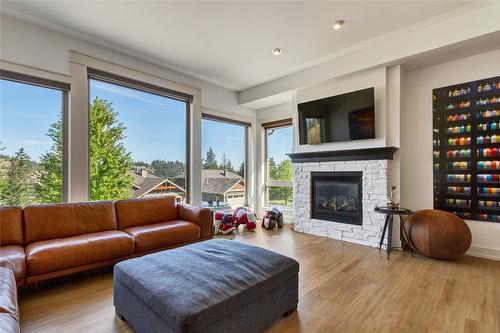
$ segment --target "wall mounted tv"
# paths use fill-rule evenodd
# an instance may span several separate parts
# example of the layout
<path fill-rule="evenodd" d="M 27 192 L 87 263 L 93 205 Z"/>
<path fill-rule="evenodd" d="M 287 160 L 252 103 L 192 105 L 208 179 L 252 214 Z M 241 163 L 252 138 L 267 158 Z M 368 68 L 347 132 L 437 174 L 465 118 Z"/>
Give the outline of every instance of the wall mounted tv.
<path fill-rule="evenodd" d="M 316 144 L 356 140 L 375 139 L 375 133 L 374 87 L 365 89 L 298 104 L 299 122 L 299 138 L 300 144 Z"/>

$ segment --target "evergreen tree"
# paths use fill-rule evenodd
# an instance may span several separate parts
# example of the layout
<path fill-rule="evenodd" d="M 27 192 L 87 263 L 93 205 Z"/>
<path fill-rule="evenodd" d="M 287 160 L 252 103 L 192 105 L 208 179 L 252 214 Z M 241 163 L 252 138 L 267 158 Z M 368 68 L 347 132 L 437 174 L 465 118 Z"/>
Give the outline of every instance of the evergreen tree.
<path fill-rule="evenodd" d="M 49 151 L 43 155 L 40 160 L 40 178 L 35 187 L 37 199 L 42 203 L 49 203 L 60 202 L 62 199 L 62 186 L 63 172 L 62 167 L 63 163 L 62 154 L 63 143 L 62 136 L 62 116 L 59 121 L 51 125 L 49 130 L 47 136 L 52 139 L 52 145 Z"/>
<path fill-rule="evenodd" d="M 7 170 L 6 166 L 8 158 L 9 157 L 5 155 L 0 153 L 0 194 L 2 193 L 5 182 Z M 1 152 L 6 149 L 2 146 L 2 142 L 0 140 L 0 152 Z M 0 205 L 1 203 L 1 198 L 0 200 Z"/>
<path fill-rule="evenodd" d="M 226 164 L 224 169 L 232 172 L 236 172 L 235 171 L 230 160 L 227 160 Z"/>
<path fill-rule="evenodd" d="M 219 169 L 223 170 L 227 170 L 232 172 L 236 172 L 235 171 L 230 160 L 226 158 L 226 154 L 224 153 L 223 152 L 223 156 L 220 163 L 219 168 Z"/>
<path fill-rule="evenodd" d="M 211 147 L 209 147 L 208 152 L 207 150 L 206 156 L 203 160 L 203 169 L 212 169 L 214 170 L 219 169 L 219 165 L 218 167 L 216 156 Z"/>
<path fill-rule="evenodd" d="M 134 167 L 143 167 L 148 168 L 152 167 L 147 163 L 142 161 L 134 161 L 133 164 Z"/>
<path fill-rule="evenodd" d="M 227 169 L 227 166 L 228 160 L 227 160 L 225 152 L 224 152 L 220 162 L 219 167 L 222 170 Z"/>
<path fill-rule="evenodd" d="M 184 163 L 176 160 L 176 161 L 153 160 L 151 164 L 155 175 L 162 178 L 173 178 L 183 174 L 184 172 Z"/>
<path fill-rule="evenodd" d="M 4 205 L 19 205 L 23 206 L 33 202 L 34 192 L 33 184 L 35 180 L 33 178 L 33 164 L 29 156 L 25 153 L 23 148 L 20 148 L 10 160 L 10 166 L 7 170 L 0 194 L 0 202 Z"/>
<path fill-rule="evenodd" d="M 244 178 L 245 171 L 245 167 L 244 162 L 242 162 L 238 171 L 238 174 L 242 177 Z"/>
<path fill-rule="evenodd" d="M 115 200 L 129 197 L 132 184 L 132 179 L 129 173 L 132 166 L 132 160 L 129 152 L 127 152 L 122 142 L 126 127 L 118 121 L 118 113 L 113 110 L 111 103 L 96 96 L 89 108 L 90 120 L 90 161 L 89 165 L 90 181 L 90 194 L 91 200 Z M 52 139 L 53 144 L 50 150 L 41 157 L 40 170 L 41 177 L 36 189 L 38 199 L 42 202 L 60 202 L 62 193 L 62 119 L 52 125 L 47 135 Z"/>
<path fill-rule="evenodd" d="M 110 200 L 126 198 L 130 197 L 130 192 L 132 185 L 132 179 L 129 173 L 132 166 L 132 160 L 129 152 L 126 151 L 122 141 L 125 137 L 124 132 L 126 128 L 123 124 L 118 121 L 118 113 L 113 110 L 111 102 L 96 97 L 90 107 L 90 164 L 89 168 L 90 176 L 90 196 L 92 200 Z"/>

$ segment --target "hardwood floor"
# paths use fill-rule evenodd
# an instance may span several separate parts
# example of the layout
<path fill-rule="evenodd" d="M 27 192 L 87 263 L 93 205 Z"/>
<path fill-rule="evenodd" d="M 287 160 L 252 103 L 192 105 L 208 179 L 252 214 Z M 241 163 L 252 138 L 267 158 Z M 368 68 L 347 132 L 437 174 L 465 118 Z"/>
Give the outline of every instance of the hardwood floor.
<path fill-rule="evenodd" d="M 300 298 L 298 310 L 292 315 L 277 322 L 268 332 L 291 332 L 500 332 L 500 262 L 466 256 L 458 261 L 437 261 L 418 256 L 413 259 L 409 253 L 394 251 L 389 262 L 384 254 L 373 248 L 293 232 L 288 228 L 277 231 L 267 231 L 258 227 L 256 232 L 240 231 L 229 238 L 264 247 L 294 258 L 300 262 Z M 100 271 L 40 284 L 37 291 L 25 287 L 20 294 L 21 325 L 23 332 L 131 332 L 127 324 L 116 317 L 112 303 L 112 276 L 111 269 Z"/>

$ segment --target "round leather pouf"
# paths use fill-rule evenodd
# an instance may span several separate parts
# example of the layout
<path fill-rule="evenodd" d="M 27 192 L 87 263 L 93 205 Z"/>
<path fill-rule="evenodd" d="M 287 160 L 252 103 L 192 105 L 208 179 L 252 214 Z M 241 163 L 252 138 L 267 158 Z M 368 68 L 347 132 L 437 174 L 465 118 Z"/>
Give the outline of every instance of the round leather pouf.
<path fill-rule="evenodd" d="M 471 232 L 465 221 L 453 214 L 439 210 L 427 209 L 418 211 L 405 221 L 405 227 L 408 232 L 412 247 L 424 255 L 432 258 L 443 259 L 454 259 L 463 255 L 469 248 L 471 244 Z"/>

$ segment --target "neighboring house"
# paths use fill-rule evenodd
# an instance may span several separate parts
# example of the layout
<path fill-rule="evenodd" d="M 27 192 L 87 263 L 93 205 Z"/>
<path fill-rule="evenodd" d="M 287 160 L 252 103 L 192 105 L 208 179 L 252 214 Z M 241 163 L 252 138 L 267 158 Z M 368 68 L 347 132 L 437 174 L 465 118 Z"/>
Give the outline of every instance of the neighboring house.
<path fill-rule="evenodd" d="M 169 194 L 175 194 L 179 199 L 179 201 L 184 200 L 185 196 L 185 190 L 170 180 L 165 178 L 161 178 L 154 175 L 144 168 L 138 168 L 131 171 L 131 175 L 133 179 L 132 194 L 132 198 L 140 198 L 148 196 L 155 196 Z"/>
<path fill-rule="evenodd" d="M 229 204 L 233 208 L 245 205 L 245 180 L 238 174 L 225 170 L 207 170 L 203 169 L 201 174 L 202 184 L 202 201 L 208 202 L 213 200 L 214 204 L 218 200 Z M 184 175 L 174 178 L 173 182 L 180 186 L 184 185 Z"/>

